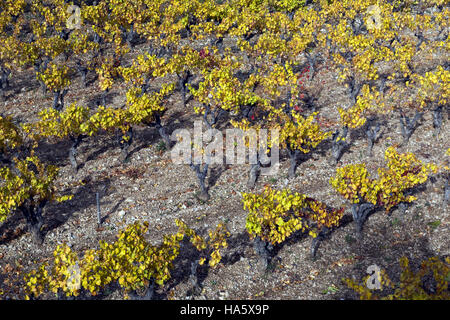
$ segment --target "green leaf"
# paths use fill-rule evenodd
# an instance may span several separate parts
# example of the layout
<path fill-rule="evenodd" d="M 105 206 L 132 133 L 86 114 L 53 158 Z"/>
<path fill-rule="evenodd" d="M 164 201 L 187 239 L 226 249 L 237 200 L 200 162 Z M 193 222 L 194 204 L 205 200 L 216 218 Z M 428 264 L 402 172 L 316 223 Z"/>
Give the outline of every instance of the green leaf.
<path fill-rule="evenodd" d="M 436 229 L 441 223 L 441 220 L 437 220 L 429 223 L 428 224 L 432 229 Z"/>

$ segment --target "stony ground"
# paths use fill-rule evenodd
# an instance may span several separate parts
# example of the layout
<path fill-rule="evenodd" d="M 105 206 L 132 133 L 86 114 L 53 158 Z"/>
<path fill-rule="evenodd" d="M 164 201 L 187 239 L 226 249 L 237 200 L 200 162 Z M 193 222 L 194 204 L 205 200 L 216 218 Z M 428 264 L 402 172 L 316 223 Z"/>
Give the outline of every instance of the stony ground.
<path fill-rule="evenodd" d="M 189 273 L 194 251 L 186 245 L 186 250 L 176 261 L 171 280 L 162 288 L 157 289 L 159 299 L 353 299 L 358 297 L 341 282 L 346 277 L 362 280 L 369 265 L 375 265 L 387 270 L 393 279 L 398 279 L 398 258 L 408 256 L 416 268 L 423 258 L 434 256 L 444 257 L 450 254 L 450 219 L 447 206 L 443 203 L 443 178 L 437 175 L 416 192 L 418 199 L 403 213 L 396 209 L 389 215 L 378 211 L 370 217 L 364 227 L 364 237 L 358 240 L 355 234 L 349 204 L 332 189 L 329 180 L 335 173 L 336 167 L 330 164 L 330 141 L 325 142 L 305 161 L 298 166 L 296 178 L 287 179 L 288 163 L 285 154 L 278 176 L 261 176 L 253 192 L 259 192 L 266 184 L 278 189 L 288 187 L 295 191 L 309 195 L 334 207 L 346 206 L 346 214 L 342 223 L 319 247 L 316 259 L 311 258 L 309 252 L 311 238 L 297 234 L 278 247 L 268 270 L 262 270 L 245 229 L 246 213 L 241 204 L 241 193 L 250 191 L 247 187 L 248 165 L 216 165 L 210 168 L 207 178 L 211 199 L 205 203 L 197 198 L 199 188 L 195 174 L 187 165 L 176 165 L 171 162 L 171 153 L 163 148 L 158 133 L 153 128 L 137 128 L 128 163 L 120 162 L 120 150 L 114 136 L 106 133 L 86 139 L 79 148 L 80 170 L 74 175 L 67 156 L 70 144 L 66 141 L 44 141 L 38 147 L 38 155 L 44 160 L 62 167 L 57 184 L 62 193 L 75 195 L 70 201 L 48 205 L 44 211 L 46 236 L 43 245 L 35 244 L 20 215 L 13 215 L 0 226 L 0 288 L 5 293 L 0 298 L 13 299 L 24 299 L 22 275 L 50 258 L 57 244 L 65 242 L 78 251 L 96 247 L 99 240 L 113 240 L 119 229 L 133 222 L 146 220 L 150 222 L 149 236 L 152 242 L 161 241 L 163 235 L 177 230 L 174 220 L 179 217 L 202 234 L 222 222 L 226 223 L 231 233 L 229 248 L 223 251 L 224 259 L 215 269 L 201 268 L 202 292 L 192 296 Z M 6 101 L 0 107 L 6 115 L 12 115 L 23 122 L 35 120 L 39 110 L 51 106 L 51 96 L 42 96 L 31 70 L 24 70 L 14 79 Z M 375 145 L 372 157 L 366 154 L 367 146 L 362 129 L 351 133 L 351 147 L 343 156 L 337 166 L 365 162 L 374 174 L 379 166 L 384 166 L 384 150 L 391 145 L 400 145 L 402 141 L 398 116 L 387 115 L 382 117 L 384 133 Z M 450 124 L 447 109 L 440 136 L 434 136 L 431 114 L 427 112 L 406 146 L 400 146 L 398 150 L 414 152 L 422 161 L 441 164 L 445 150 L 450 147 Z M 306 90 L 319 94 L 317 103 L 324 121 L 332 131 L 338 127 L 338 114 L 335 107 L 349 105 L 344 87 L 336 83 L 336 74 L 322 68 L 313 82 L 306 82 Z M 171 99 L 164 122 L 168 124 L 168 133 L 180 127 L 193 131 L 193 122 L 202 118 L 192 112 L 193 100 L 188 103 L 188 111 L 181 108 L 180 95 L 176 94 Z M 65 100 L 67 104 L 75 101 L 95 108 L 99 91 L 94 84 L 85 89 L 81 85 L 81 80 L 76 77 Z M 125 102 L 125 85 L 118 85 L 107 97 L 108 103 L 119 106 Z M 100 192 L 103 221 L 101 228 L 97 227 L 96 204 L 96 192 Z M 442 57 L 436 56 L 428 63 L 436 65 L 441 62 Z M 105 299 L 120 299 L 117 292 Z M 137 49 L 145 50 L 145 44 Z"/>

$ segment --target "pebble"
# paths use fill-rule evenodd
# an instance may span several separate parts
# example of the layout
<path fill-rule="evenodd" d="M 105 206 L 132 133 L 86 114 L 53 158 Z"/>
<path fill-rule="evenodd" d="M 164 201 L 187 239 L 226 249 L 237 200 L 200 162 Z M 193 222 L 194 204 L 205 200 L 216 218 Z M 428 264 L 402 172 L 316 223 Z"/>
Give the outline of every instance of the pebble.
<path fill-rule="evenodd" d="M 229 294 L 228 291 L 219 291 L 218 296 L 219 296 L 219 300 L 225 300 L 229 298 Z"/>

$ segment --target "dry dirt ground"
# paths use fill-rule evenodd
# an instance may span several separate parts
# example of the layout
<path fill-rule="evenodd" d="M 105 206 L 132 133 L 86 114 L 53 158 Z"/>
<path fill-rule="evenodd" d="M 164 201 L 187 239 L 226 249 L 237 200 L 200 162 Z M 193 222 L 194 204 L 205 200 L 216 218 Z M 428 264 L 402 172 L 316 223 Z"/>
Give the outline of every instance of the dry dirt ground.
<path fill-rule="evenodd" d="M 202 291 L 196 295 L 192 294 L 189 280 L 190 264 L 196 253 L 186 244 L 181 255 L 175 262 L 172 277 L 165 286 L 157 289 L 158 299 L 355 299 L 359 297 L 344 285 L 341 278 L 350 277 L 360 280 L 365 276 L 368 266 L 376 265 L 387 270 L 394 280 L 398 280 L 398 258 L 408 256 L 415 268 L 423 259 L 433 256 L 443 257 L 450 255 L 450 219 L 447 206 L 443 204 L 443 178 L 437 175 L 416 192 L 418 198 L 403 214 L 397 209 L 387 216 L 384 212 L 377 212 L 370 216 L 364 227 L 364 238 L 357 240 L 349 204 L 332 189 L 329 180 L 335 174 L 336 166 L 330 164 L 330 141 L 323 142 L 305 162 L 299 164 L 295 179 L 287 180 L 288 160 L 284 155 L 278 176 L 261 176 L 253 192 L 259 192 L 266 184 L 278 189 L 288 187 L 295 191 L 306 194 L 335 207 L 346 206 L 346 213 L 342 225 L 320 244 L 316 259 L 311 258 L 309 252 L 311 238 L 297 234 L 278 247 L 268 270 L 262 270 L 245 229 L 246 213 L 241 202 L 241 193 L 250 191 L 247 187 L 248 165 L 213 166 L 209 169 L 207 182 L 211 199 L 205 203 L 197 198 L 199 188 L 195 174 L 187 165 L 176 165 L 171 162 L 170 152 L 161 150 L 161 140 L 155 128 L 136 128 L 129 161 L 123 164 L 119 159 L 120 149 L 113 135 L 105 133 L 85 140 L 79 148 L 80 171 L 74 175 L 67 157 L 70 145 L 68 141 L 46 141 L 39 144 L 38 155 L 44 160 L 61 167 L 58 188 L 64 194 L 74 194 L 73 200 L 62 203 L 52 203 L 45 208 L 46 232 L 44 245 L 35 245 L 21 215 L 11 215 L 0 227 L 0 288 L 4 293 L 1 299 L 24 299 L 22 275 L 51 258 L 53 251 L 58 244 L 65 242 L 78 252 L 98 246 L 98 240 L 113 240 L 119 229 L 135 221 L 150 221 L 149 239 L 156 244 L 164 234 L 176 232 L 175 218 L 180 218 L 203 235 L 220 222 L 225 222 L 231 233 L 228 249 L 223 250 L 223 260 L 215 269 L 201 268 Z M 25 70 L 14 79 L 6 101 L 0 105 L 3 112 L 21 121 L 33 121 L 39 110 L 52 105 L 50 95 L 43 96 L 31 70 Z M 367 156 L 365 151 L 367 146 L 363 130 L 351 132 L 351 147 L 345 152 L 337 166 L 365 162 L 371 173 L 384 164 L 384 151 L 388 146 L 402 144 L 398 116 L 387 115 L 382 118 L 384 133 L 374 147 L 373 156 Z M 446 109 L 440 137 L 433 134 L 431 113 L 426 113 L 407 145 L 398 150 L 414 152 L 422 161 L 442 163 L 444 151 L 450 147 L 450 123 Z M 336 74 L 322 69 L 312 82 L 306 82 L 306 90 L 314 90 L 322 83 L 317 104 L 322 115 L 330 124 L 329 131 L 338 128 L 338 114 L 335 107 L 349 103 L 343 87 L 336 82 Z M 187 110 L 182 109 L 179 93 L 172 95 L 169 111 L 163 118 L 169 132 L 181 127 L 193 131 L 193 122 L 201 118 L 192 111 L 193 100 L 189 101 Z M 99 93 L 95 83 L 84 89 L 80 77 L 75 77 L 65 100 L 67 104 L 77 101 L 82 105 L 94 106 Z M 125 85 L 118 84 L 107 97 L 108 103 L 119 106 L 124 103 Z M 101 228 L 97 228 L 96 205 L 96 191 L 101 193 L 101 209 L 104 220 Z M 103 299 L 121 299 L 120 293 L 114 292 Z M 430 63 L 435 65 L 441 62 L 442 57 L 435 57 Z M 145 45 L 137 46 L 137 51 L 146 49 Z"/>

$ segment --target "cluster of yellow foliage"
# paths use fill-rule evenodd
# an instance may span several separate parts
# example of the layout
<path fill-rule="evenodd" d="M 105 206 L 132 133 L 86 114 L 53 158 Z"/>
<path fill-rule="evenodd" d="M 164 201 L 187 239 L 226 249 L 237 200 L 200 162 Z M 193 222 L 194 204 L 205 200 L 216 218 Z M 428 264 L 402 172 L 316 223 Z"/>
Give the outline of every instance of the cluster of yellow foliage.
<path fill-rule="evenodd" d="M 418 104 L 420 108 L 424 108 L 425 106 L 430 104 L 437 105 L 445 105 L 448 101 L 450 94 L 450 71 L 446 70 L 441 66 L 438 66 L 435 71 L 427 72 L 422 76 L 415 73 L 412 77 L 412 81 L 417 89 L 417 97 L 415 97 L 415 100 Z"/>
<path fill-rule="evenodd" d="M 301 115 L 293 111 L 292 114 L 292 119 L 290 119 L 286 116 L 283 124 L 277 123 L 274 127 L 280 129 L 280 141 L 282 146 L 290 148 L 292 150 L 299 150 L 304 153 L 309 153 L 312 148 L 316 148 L 321 142 L 332 135 L 332 131 L 325 132 L 321 129 L 318 123 L 314 122 L 318 113 L 316 112 L 305 118 Z"/>
<path fill-rule="evenodd" d="M 69 296 L 78 296 L 82 288 L 95 296 L 108 285 L 117 282 L 125 292 L 125 298 L 130 291 L 146 287 L 152 281 L 161 286 L 171 277 L 170 270 L 173 266 L 173 262 L 180 252 L 180 243 L 186 235 L 198 250 L 204 253 L 209 253 L 211 257 L 209 263 L 212 268 L 221 261 L 220 249 L 227 247 L 226 238 L 230 235 L 226 228 L 223 224 L 219 224 L 215 231 L 210 231 L 208 241 L 197 234 L 181 220 L 175 220 L 180 229 L 176 234 L 164 235 L 162 244 L 154 246 L 144 238 L 149 228 L 149 222 L 137 222 L 127 227 L 119 232 L 115 241 L 111 243 L 99 241 L 99 249 L 86 250 L 82 259 L 66 244 L 59 245 L 55 250 L 53 264 L 50 268 L 46 262 L 25 276 L 27 295 L 39 296 L 49 291 L 55 293 L 61 292 Z M 203 264 L 207 257 L 203 256 L 199 264 Z"/>
<path fill-rule="evenodd" d="M 11 117 L 0 117 L 0 152 L 5 153 L 9 151 L 7 150 L 13 149 L 19 146 L 23 143 L 23 138 L 21 133 L 19 127 L 14 124 Z"/>
<path fill-rule="evenodd" d="M 116 67 L 114 67 L 114 59 L 110 57 L 107 58 L 106 57 L 100 67 L 96 68 L 96 70 L 95 70 L 98 75 L 99 81 L 99 86 L 102 91 L 104 91 L 108 90 L 113 86 L 115 78 L 118 76 L 118 72 Z"/>
<path fill-rule="evenodd" d="M 206 256 L 209 255 L 210 256 L 209 265 L 214 268 L 221 260 L 221 256 L 220 251 L 221 248 L 227 248 L 228 245 L 226 240 L 230 235 L 230 234 L 225 225 L 220 222 L 214 231 L 209 231 L 209 239 L 207 240 L 202 237 L 196 233 L 193 229 L 187 226 L 186 223 L 179 219 L 176 219 L 176 223 L 182 233 L 189 237 L 191 242 L 195 247 L 199 251 L 204 254 L 200 259 L 199 264 L 203 265 L 207 258 Z"/>
<path fill-rule="evenodd" d="M 378 168 L 378 179 L 373 179 L 369 177 L 369 173 L 364 164 L 357 164 L 349 165 L 337 169 L 336 176 L 329 180 L 334 189 L 347 199 L 353 203 L 368 202 L 378 206 L 384 207 L 386 211 L 390 211 L 390 209 L 401 202 L 413 202 L 417 197 L 404 195 L 405 191 L 425 182 L 432 172 L 437 173 L 437 166 L 434 164 L 428 164 L 424 165 L 414 154 L 410 153 L 399 154 L 394 147 L 390 146 L 385 152 L 385 158 L 387 161 L 387 168 Z"/>
<path fill-rule="evenodd" d="M 163 99 L 172 92 L 175 86 L 172 82 L 171 84 L 164 84 L 160 90 L 151 94 L 141 94 L 141 89 L 134 87 L 128 90 L 127 95 L 127 109 L 118 109 L 110 107 L 99 106 L 95 113 L 89 115 L 89 107 L 83 107 L 73 103 L 62 111 L 58 111 L 52 108 L 43 110 L 39 112 L 39 120 L 36 122 L 23 124 L 22 127 L 27 134 L 37 143 L 41 138 L 50 137 L 56 137 L 62 139 L 72 136 L 75 137 L 81 134 L 86 134 L 90 136 L 97 134 L 100 130 L 111 131 L 120 129 L 124 135 L 132 124 L 139 124 L 154 121 L 154 115 L 159 112 L 163 112 L 166 108 L 162 106 Z M 7 134 L 11 136 L 13 131 Z"/>
<path fill-rule="evenodd" d="M 52 137 L 65 138 L 71 135 L 77 135 L 82 133 L 81 127 L 89 118 L 89 108 L 80 106 L 75 103 L 73 103 L 62 111 L 58 111 L 52 108 L 41 110 L 38 115 L 40 120 L 34 123 L 26 123 L 22 125 L 23 130 L 36 142 L 40 140 L 41 137 Z"/>
<path fill-rule="evenodd" d="M 363 126 L 366 122 L 367 116 L 376 112 L 384 112 L 383 108 L 385 104 L 382 99 L 382 96 L 379 91 L 375 90 L 374 88 L 370 88 L 367 84 L 364 84 L 362 88 L 362 95 L 358 96 L 356 100 L 356 103 L 349 108 L 345 109 L 338 107 L 338 111 L 340 115 L 342 125 L 351 128 L 355 129 Z"/>
<path fill-rule="evenodd" d="M 56 197 L 56 189 L 54 185 L 55 180 L 58 174 L 58 168 L 52 165 L 45 165 L 39 160 L 37 156 L 33 155 L 23 160 L 14 159 L 15 166 L 18 172 L 17 174 L 7 167 L 0 168 L 0 222 L 4 220 L 13 210 L 23 205 L 27 200 L 31 200 L 30 206 L 36 208 L 44 201 L 48 201 L 55 200 L 59 202 L 71 199 L 72 196 L 68 196 Z M 37 169 L 36 173 L 32 168 L 32 164 Z"/>
<path fill-rule="evenodd" d="M 148 53 L 138 55 L 132 62 L 132 66 L 126 67 L 118 66 L 117 71 L 122 77 L 126 82 L 132 82 L 135 86 L 139 86 L 144 84 L 145 78 L 162 77 L 166 74 L 163 72 L 166 62 L 165 58 L 158 58 L 154 55 L 151 55 Z"/>
<path fill-rule="evenodd" d="M 46 87 L 52 91 L 59 91 L 65 88 L 67 88 L 70 84 L 69 72 L 69 68 L 65 65 L 58 65 L 51 62 L 48 67 L 42 72 L 37 72 L 37 77 L 45 83 Z"/>
<path fill-rule="evenodd" d="M 316 237 L 319 231 L 323 226 L 328 227 L 338 226 L 343 214 L 343 209 L 328 209 L 326 205 L 304 195 L 287 189 L 279 191 L 266 187 L 262 194 L 243 193 L 242 198 L 244 209 L 249 211 L 246 223 L 246 228 L 251 238 L 259 237 L 264 241 L 274 244 L 279 244 L 295 232 L 299 230 L 303 232 L 308 231 L 312 237 Z"/>

